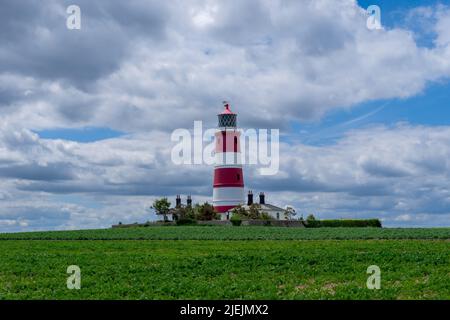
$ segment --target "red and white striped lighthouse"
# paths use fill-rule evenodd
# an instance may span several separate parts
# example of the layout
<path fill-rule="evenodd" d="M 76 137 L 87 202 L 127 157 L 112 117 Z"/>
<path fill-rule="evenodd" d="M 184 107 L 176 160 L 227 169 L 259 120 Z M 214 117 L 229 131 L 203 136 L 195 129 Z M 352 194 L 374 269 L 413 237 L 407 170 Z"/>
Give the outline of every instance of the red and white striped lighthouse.
<path fill-rule="evenodd" d="M 225 213 L 229 210 L 239 205 L 244 203 L 244 185 L 240 144 L 240 133 L 237 129 L 237 115 L 231 111 L 228 102 L 224 102 L 224 111 L 218 115 L 218 128 L 215 134 L 215 161 L 213 191 L 213 205 L 216 211 L 221 214 L 221 219 L 226 219 Z"/>

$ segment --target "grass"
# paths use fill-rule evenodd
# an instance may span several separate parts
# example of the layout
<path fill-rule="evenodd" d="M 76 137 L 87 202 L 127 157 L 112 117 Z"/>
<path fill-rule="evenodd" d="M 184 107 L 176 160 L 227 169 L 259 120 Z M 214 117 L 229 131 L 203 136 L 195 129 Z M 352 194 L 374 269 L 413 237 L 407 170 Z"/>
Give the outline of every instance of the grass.
<path fill-rule="evenodd" d="M 267 227 L 231 227 L 180 226 L 73 231 L 0 234 L 0 299 L 450 299 L 450 228 L 428 229 L 331 228 L 309 229 Z M 81 290 L 69 290 L 66 286 L 68 265 L 78 265 L 81 269 Z M 381 268 L 381 290 L 369 290 L 366 286 L 368 275 L 366 271 L 371 264 Z"/>
<path fill-rule="evenodd" d="M 116 241 L 0 241 L 0 298 L 5 299 L 450 299 L 450 243 L 446 241 L 424 240 L 354 240 L 350 241 L 328 240 L 299 241 L 279 240 L 241 241 L 190 240 L 182 241 Z M 74 264 L 80 266 L 82 279 L 81 290 L 67 290 L 66 285 L 66 267 Z M 381 268 L 381 290 L 370 290 L 366 289 L 367 267 L 374 264 Z"/>
<path fill-rule="evenodd" d="M 357 239 L 450 239 L 450 228 L 428 228 L 406 229 L 374 228 L 302 228 L 243 226 L 238 227 L 216 226 L 165 226 L 163 227 L 148 227 L 67 231 L 40 232 L 18 233 L 0 234 L 0 240 L 119 240 L 300 240 Z"/>

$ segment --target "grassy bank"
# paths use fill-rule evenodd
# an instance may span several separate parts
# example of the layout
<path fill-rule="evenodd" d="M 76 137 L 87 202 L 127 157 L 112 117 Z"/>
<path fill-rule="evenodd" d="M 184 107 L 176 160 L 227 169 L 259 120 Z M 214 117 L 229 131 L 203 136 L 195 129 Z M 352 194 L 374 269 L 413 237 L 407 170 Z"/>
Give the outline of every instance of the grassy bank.
<path fill-rule="evenodd" d="M 359 240 L 345 241 L 329 240 L 295 241 L 288 240 L 234 241 L 195 240 L 177 241 L 43 241 L 0 241 L 0 299 L 450 299 L 450 242 L 445 240 Z M 66 268 L 70 265 L 78 265 L 81 269 L 81 290 L 67 290 L 66 285 Z M 367 267 L 375 264 L 381 268 L 381 290 L 370 290 L 366 289 Z"/>
<path fill-rule="evenodd" d="M 411 229 L 369 228 L 313 228 L 309 229 L 301 228 L 242 226 L 238 227 L 220 226 L 163 226 L 165 227 L 126 228 L 72 231 L 37 232 L 0 234 L 0 240 L 18 240 L 22 239 L 27 240 L 300 240 L 357 239 L 450 239 L 450 228 L 423 228 Z"/>

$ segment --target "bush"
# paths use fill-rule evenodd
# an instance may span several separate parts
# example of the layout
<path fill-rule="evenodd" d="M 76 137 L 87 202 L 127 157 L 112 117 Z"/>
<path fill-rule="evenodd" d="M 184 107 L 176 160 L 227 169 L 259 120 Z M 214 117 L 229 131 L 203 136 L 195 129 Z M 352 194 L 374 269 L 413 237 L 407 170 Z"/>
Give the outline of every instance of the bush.
<path fill-rule="evenodd" d="M 240 216 L 236 214 L 233 214 L 233 215 L 230 220 L 233 226 L 240 226 L 242 224 L 242 220 Z"/>
<path fill-rule="evenodd" d="M 249 220 L 273 220 L 273 219 L 267 212 L 261 211 L 261 206 L 258 204 L 253 204 L 251 205 L 250 205 L 248 210 L 245 209 L 240 205 L 232 209 L 231 213 L 232 212 L 233 216 L 238 216 L 242 219 Z"/>
<path fill-rule="evenodd" d="M 259 218 L 262 220 L 265 220 L 267 222 L 266 225 L 270 225 L 270 220 L 274 220 L 273 219 L 267 212 L 261 212 L 261 214 Z"/>
<path fill-rule="evenodd" d="M 197 223 L 198 222 L 194 219 L 190 218 L 182 218 L 184 219 L 179 219 L 176 221 L 176 225 L 196 225 Z"/>
<path fill-rule="evenodd" d="M 338 219 L 333 220 L 307 220 L 306 227 L 310 228 L 327 227 L 374 227 L 381 228 L 382 225 L 379 219 L 348 219 L 344 220 Z"/>
<path fill-rule="evenodd" d="M 220 218 L 220 215 L 215 211 L 214 207 L 207 202 L 201 205 L 197 204 L 194 209 L 196 219 L 205 221 L 210 220 L 216 220 Z"/>
<path fill-rule="evenodd" d="M 315 228 L 322 227 L 322 221 L 320 220 L 306 220 L 305 222 L 305 226 L 309 228 Z"/>

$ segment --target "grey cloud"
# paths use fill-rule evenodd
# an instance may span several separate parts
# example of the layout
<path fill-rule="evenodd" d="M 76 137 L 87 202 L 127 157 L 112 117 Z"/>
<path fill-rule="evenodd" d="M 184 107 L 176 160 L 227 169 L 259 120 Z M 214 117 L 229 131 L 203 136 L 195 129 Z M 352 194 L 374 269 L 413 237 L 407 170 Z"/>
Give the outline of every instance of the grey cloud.
<path fill-rule="evenodd" d="M 218 7 L 214 15 L 215 22 L 210 26 L 208 26 L 209 33 L 214 37 L 236 46 L 246 46 L 249 44 L 256 44 L 262 41 L 267 41 L 273 31 L 273 27 L 270 14 L 270 10 L 262 1 L 250 0 L 251 1 L 227 2 L 218 3 Z"/>
<path fill-rule="evenodd" d="M 0 212 L 0 220 L 11 219 L 24 219 L 33 221 L 44 220 L 47 222 L 51 221 L 53 223 L 58 224 L 69 219 L 71 213 L 66 210 L 57 209 L 50 206 L 46 207 L 28 207 L 24 207 L 16 208 L 16 209 L 14 214 L 8 213 Z"/>
<path fill-rule="evenodd" d="M 40 165 L 36 163 L 31 163 L 24 165 L 17 165 L 13 164 L 6 167 L 0 167 L 0 176 L 6 178 L 20 179 L 31 180 L 52 181 L 59 180 L 69 180 L 74 178 L 74 175 L 72 171 L 72 166 L 68 163 L 53 163 L 46 166 Z"/>
<path fill-rule="evenodd" d="M 288 145 L 282 144 L 280 152 L 281 160 L 279 175 L 271 177 L 258 176 L 254 167 L 246 166 L 244 174 L 246 188 L 266 192 L 271 202 L 279 205 L 292 204 L 302 213 L 312 212 L 321 217 L 383 217 L 388 225 L 421 223 L 414 218 L 421 216 L 442 221 L 438 216 L 447 216 L 450 212 L 448 181 L 442 174 L 431 175 L 422 169 L 416 158 L 416 142 L 421 140 L 432 146 L 421 155 L 424 162 L 439 150 L 441 155 L 450 154 L 449 128 L 445 127 L 433 128 L 400 125 L 394 128 L 377 127 L 353 131 L 333 145 L 314 147 L 297 144 Z M 176 194 L 194 194 L 196 199 L 210 200 L 212 193 L 212 166 L 174 166 L 170 160 L 170 144 L 166 133 L 154 132 L 148 135 L 130 136 L 89 143 L 79 143 L 47 140 L 18 138 L 17 141 L 28 141 L 29 147 L 14 149 L 20 151 L 25 159 L 30 157 L 28 150 L 34 149 L 35 161 L 46 159 L 48 163 L 61 163 L 61 168 L 49 166 L 49 173 L 38 167 L 43 173 L 38 177 L 11 163 L 10 177 L 22 173 L 22 179 L 10 183 L 4 203 L 14 203 L 18 197 L 31 197 L 44 194 L 48 197 L 105 198 L 123 200 L 138 198 L 145 202 L 135 214 L 145 217 L 146 209 L 155 197 L 164 196 L 172 197 Z M 102 202 L 101 209 L 89 209 L 79 204 L 77 208 L 66 209 L 72 214 L 77 213 L 82 220 L 89 214 L 89 226 L 104 225 L 105 221 L 114 221 L 112 217 L 99 216 L 100 212 L 110 213 L 113 208 L 109 202 Z M 376 167 L 376 174 L 367 171 L 366 163 L 393 163 L 395 168 L 405 168 L 409 173 L 408 177 L 390 178 L 391 172 Z M 77 173 L 68 180 L 57 180 L 64 177 L 51 176 L 56 172 L 66 175 L 65 168 L 70 168 Z M 20 210 L 13 209 L 8 217 L 4 218 L 5 223 L 13 223 L 15 216 L 24 217 Z M 71 220 L 63 226 L 75 226 L 80 220 Z M 114 213 L 115 220 L 121 219 L 119 213 Z M 7 173 L 5 164 L 1 174 Z M 129 220 L 135 220 L 138 216 L 131 216 Z M 20 135 L 27 137 L 26 131 Z M 111 165 L 112 158 L 116 161 Z"/>
<path fill-rule="evenodd" d="M 8 0 L 2 2 L 2 15 L 0 21 L 0 27 L 2 39 L 6 40 L 8 45 L 3 47 L 0 51 L 1 60 L 0 71 L 19 73 L 45 79 L 61 79 L 89 91 L 97 79 L 117 70 L 129 50 L 133 40 L 139 37 L 143 37 L 151 41 L 156 40 L 161 41 L 164 37 L 168 13 L 164 6 L 156 2 L 130 1 L 125 4 L 121 1 L 96 2 L 88 1 L 78 1 L 82 14 L 82 29 L 74 31 L 66 28 L 66 8 L 73 3 L 69 1 L 50 1 L 43 3 L 39 3 L 32 1 L 18 1 Z"/>
<path fill-rule="evenodd" d="M 409 173 L 403 168 L 398 168 L 394 166 L 396 165 L 383 163 L 379 161 L 372 160 L 368 160 L 362 164 L 362 168 L 368 173 L 372 175 L 377 176 L 388 178 L 398 178 L 408 176 Z"/>
<path fill-rule="evenodd" d="M 166 26 L 171 17 L 169 7 L 166 3 L 158 1 L 148 1 L 134 0 L 125 2 L 118 0 L 103 3 L 101 8 L 97 6 L 95 14 L 91 14 L 91 19 L 98 19 L 99 14 L 103 15 L 103 19 L 110 19 L 115 21 L 124 28 L 130 28 L 135 35 L 146 38 L 147 37 L 160 40 L 164 39 L 166 35 Z M 81 6 L 90 8 L 92 1 L 86 1 Z M 92 12 L 88 11 L 88 15 Z"/>
<path fill-rule="evenodd" d="M 364 12 L 353 1 L 331 2 L 324 1 L 278 2 L 257 0 L 249 2 L 225 2 L 216 4 L 146 1 L 78 2 L 82 9 L 82 30 L 70 31 L 65 28 L 65 7 L 69 2 L 52 1 L 41 4 L 21 5 L 9 0 L 4 7 L 11 12 L 0 22 L 7 34 L 21 33 L 0 50 L 0 71 L 38 80 L 27 88 L 34 93 L 25 98 L 13 87 L 2 93 L 3 105 L 16 105 L 8 109 L 9 119 L 31 128 L 52 126 L 56 122 L 61 126 L 85 125 L 109 127 L 132 132 L 144 132 L 150 127 L 170 131 L 177 127 L 185 127 L 195 120 L 205 120 L 204 111 L 217 112 L 221 99 L 231 100 L 243 117 L 242 125 L 285 128 L 292 120 L 315 120 L 332 110 L 347 108 L 364 101 L 397 97 L 409 97 L 421 91 L 428 82 L 448 77 L 450 70 L 446 63 L 448 51 L 435 47 L 425 50 L 417 45 L 405 29 L 371 31 L 366 28 Z M 195 14 L 210 16 L 205 26 L 197 25 Z M 445 26 L 447 8 L 443 7 L 438 22 Z M 38 105 L 42 109 L 36 116 L 29 111 Z M 38 116 L 44 113 L 46 120 Z"/>
<path fill-rule="evenodd" d="M 250 172 L 246 171 L 247 175 L 245 178 L 248 182 L 248 188 L 258 190 L 284 191 L 305 192 L 336 192 L 333 187 L 321 181 L 316 180 L 309 177 L 303 177 L 294 173 L 288 169 L 289 177 L 282 179 L 276 177 L 266 176 L 260 176 L 258 172 L 252 172 L 252 174 L 247 174 Z M 283 164 L 281 168 L 286 168 Z"/>
<path fill-rule="evenodd" d="M 60 104 L 56 100 L 57 106 L 58 114 L 69 122 L 74 123 L 88 123 L 92 118 L 96 112 L 98 100 L 90 96 L 79 95 L 75 95 L 67 97 L 67 95 L 64 99 L 60 99 Z"/>
<path fill-rule="evenodd" d="M 20 100 L 23 96 L 22 92 L 15 90 L 7 90 L 4 88 L 0 88 L 0 108 L 7 106 L 16 101 Z"/>
<path fill-rule="evenodd" d="M 29 196 L 20 197 L 20 203 L 15 203 L 11 201 L 4 202 L 0 202 L 0 232 L 40 230 L 59 229 L 71 220 L 72 212 L 75 208 L 74 206 L 66 205 L 60 205 L 52 203 L 47 203 L 38 197 L 34 198 Z"/>
<path fill-rule="evenodd" d="M 349 187 L 346 191 L 351 195 L 357 196 L 359 197 L 378 196 L 385 196 L 392 195 L 392 188 L 384 182 L 380 182 L 376 183 L 368 183 L 360 185 L 355 185 L 350 188 Z"/>
<path fill-rule="evenodd" d="M 28 176 L 28 180 L 43 180 L 34 182 L 16 185 L 18 189 L 23 191 L 40 192 L 44 192 L 56 194 L 80 194 L 87 193 L 92 194 L 124 196 L 152 196 L 163 195 L 182 194 L 187 192 L 191 194 L 203 194 L 213 193 L 209 184 L 212 180 L 212 171 L 205 175 L 201 175 L 180 170 L 180 174 L 172 173 L 164 174 L 160 171 L 151 171 L 146 173 L 137 180 L 130 179 L 123 182 L 114 182 L 104 178 L 87 181 L 54 181 L 48 175 L 46 179 L 32 179 Z M 121 170 L 131 170 L 124 167 Z"/>

